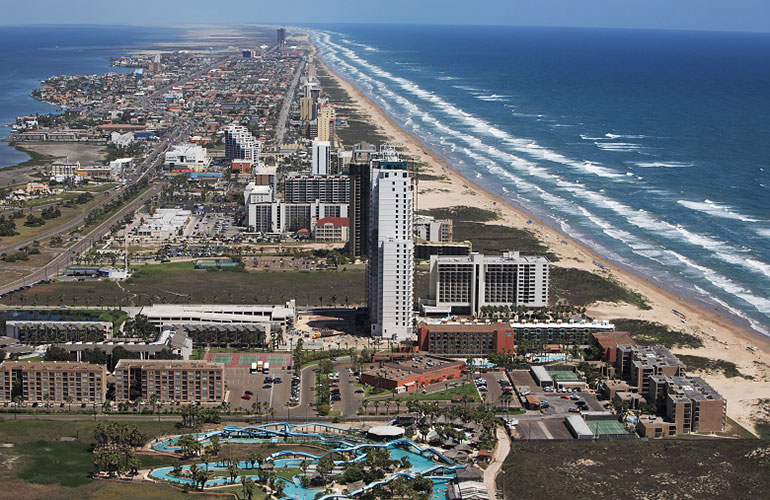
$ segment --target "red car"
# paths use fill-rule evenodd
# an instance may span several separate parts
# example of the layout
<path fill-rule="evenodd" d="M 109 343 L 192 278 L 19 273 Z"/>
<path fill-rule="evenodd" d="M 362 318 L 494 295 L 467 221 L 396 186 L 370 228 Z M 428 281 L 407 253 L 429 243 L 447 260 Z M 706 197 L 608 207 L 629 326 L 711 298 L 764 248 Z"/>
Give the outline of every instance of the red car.
<path fill-rule="evenodd" d="M 561 395 L 560 398 L 563 399 L 569 399 L 569 396 L 563 395 Z"/>
<path fill-rule="evenodd" d="M 252 396 L 248 394 L 245 394 L 241 396 L 241 398 L 246 400 L 250 400 Z"/>

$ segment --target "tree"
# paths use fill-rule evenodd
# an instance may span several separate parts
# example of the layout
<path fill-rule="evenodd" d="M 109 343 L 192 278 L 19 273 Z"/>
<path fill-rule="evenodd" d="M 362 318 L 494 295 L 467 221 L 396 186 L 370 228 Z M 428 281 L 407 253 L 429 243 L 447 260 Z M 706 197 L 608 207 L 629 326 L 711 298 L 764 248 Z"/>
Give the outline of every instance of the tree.
<path fill-rule="evenodd" d="M 238 475 L 238 469 L 236 465 L 234 463 L 230 463 L 227 467 L 228 476 L 230 477 L 231 483 L 231 484 L 235 484 L 235 480 Z"/>
<path fill-rule="evenodd" d="M 248 500 L 253 500 L 254 495 L 256 487 L 255 483 L 252 479 L 247 477 L 243 477 L 241 481 L 242 487 L 243 496 Z"/>
<path fill-rule="evenodd" d="M 319 459 L 317 466 L 317 471 L 325 483 L 328 483 L 330 474 L 334 468 L 334 462 L 330 454 L 328 454 Z"/>

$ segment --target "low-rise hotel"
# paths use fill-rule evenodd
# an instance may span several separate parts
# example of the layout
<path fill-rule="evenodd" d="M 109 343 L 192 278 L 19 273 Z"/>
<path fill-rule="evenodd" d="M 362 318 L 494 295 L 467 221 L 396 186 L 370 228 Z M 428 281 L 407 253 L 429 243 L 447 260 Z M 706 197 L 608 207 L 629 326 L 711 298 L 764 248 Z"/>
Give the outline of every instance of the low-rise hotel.
<path fill-rule="evenodd" d="M 16 396 L 20 396 L 23 402 L 36 403 L 48 402 L 57 403 L 69 402 L 78 403 L 103 403 L 106 395 L 106 366 L 80 362 L 28 361 L 4 361 L 0 366 L 0 401 L 8 402 L 13 401 Z"/>
<path fill-rule="evenodd" d="M 121 359 L 115 367 L 116 385 L 116 401 L 132 401 L 140 397 L 146 401 L 155 393 L 161 402 L 187 402 L 218 403 L 224 400 L 225 383 L 223 365 L 204 361 L 133 360 Z"/>

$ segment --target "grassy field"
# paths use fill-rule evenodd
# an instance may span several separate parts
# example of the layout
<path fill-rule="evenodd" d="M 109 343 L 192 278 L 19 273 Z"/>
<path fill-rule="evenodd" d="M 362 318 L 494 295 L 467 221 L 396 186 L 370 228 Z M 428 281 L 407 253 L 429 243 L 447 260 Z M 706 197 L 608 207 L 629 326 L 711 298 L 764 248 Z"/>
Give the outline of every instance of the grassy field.
<path fill-rule="evenodd" d="M 13 443 L 13 448 L 4 448 L 0 454 L 0 491 L 13 494 L 10 498 L 121 498 L 121 496 L 105 496 L 91 497 L 103 488 L 94 488 L 89 476 L 93 469 L 91 449 L 95 422 L 88 420 L 73 421 L 55 420 L 6 420 L 0 422 L 0 443 Z M 156 436 L 174 432 L 174 422 L 137 421 L 133 423 L 150 438 Z M 60 441 L 64 437 L 75 439 L 70 441 Z"/>
<path fill-rule="evenodd" d="M 345 304 L 346 297 L 351 305 L 365 302 L 365 272 L 363 266 L 351 266 L 339 271 L 265 271 L 245 272 L 193 270 L 193 263 L 173 263 L 139 267 L 132 279 L 120 284 L 128 293 L 124 292 L 115 282 L 103 281 L 59 282 L 38 286 L 5 299 L 5 303 L 18 305 L 43 304 L 55 305 L 65 298 L 70 305 L 147 305 L 154 303 L 274 303 L 296 298 L 298 305 L 331 305 L 334 298 L 338 304 Z"/>
<path fill-rule="evenodd" d="M 611 321 L 615 324 L 617 330 L 629 332 L 639 345 L 648 345 L 661 344 L 669 348 L 676 347 L 697 348 L 703 346 L 703 342 L 697 337 L 691 334 L 672 330 L 666 326 L 658 323 L 641 320 L 629 319 L 615 319 Z"/>
<path fill-rule="evenodd" d="M 498 487 L 504 490 L 506 499 L 548 498 L 553 500 L 586 498 L 599 499 L 638 498 L 659 499 L 686 499 L 709 498 L 732 499 L 765 498 L 770 487 L 770 461 L 767 441 L 747 440 L 664 440 L 657 441 L 618 441 L 570 442 L 535 442 L 521 441 L 514 444 L 498 479 Z M 751 455 L 758 449 L 765 449 L 764 458 Z"/>
<path fill-rule="evenodd" d="M 576 306 L 586 306 L 598 301 L 613 302 L 625 302 L 636 306 L 642 309 L 649 309 L 650 307 L 641 296 L 629 290 L 615 282 L 593 273 L 575 268 L 564 268 L 553 266 L 550 273 L 551 295 L 551 300 L 565 299 Z"/>

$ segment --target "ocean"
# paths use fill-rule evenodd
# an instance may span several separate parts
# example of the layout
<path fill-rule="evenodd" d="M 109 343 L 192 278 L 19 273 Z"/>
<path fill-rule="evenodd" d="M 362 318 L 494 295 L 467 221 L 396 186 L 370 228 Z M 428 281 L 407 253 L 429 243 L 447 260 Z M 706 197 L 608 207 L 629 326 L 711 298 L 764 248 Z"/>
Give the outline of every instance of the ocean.
<path fill-rule="evenodd" d="M 178 29 L 155 27 L 100 26 L 0 26 L 0 82 L 0 125 L 13 124 L 17 116 L 39 113 L 55 112 L 59 109 L 32 99 L 30 92 L 39 87 L 40 81 L 48 77 L 63 74 L 73 75 L 103 73 L 109 71 L 131 71 L 127 69 L 110 68 L 109 57 L 124 54 L 131 49 L 146 47 L 154 43 L 174 41 L 178 34 Z M 14 149 L 4 142 L 0 142 L 0 168 L 11 166 L 27 160 L 29 156 Z M 8 137 L 11 128 L 0 126 L 0 139 Z"/>
<path fill-rule="evenodd" d="M 770 62 L 770 34 L 549 28 L 368 25 L 325 25 L 311 27 L 321 58 L 377 102 L 393 118 L 478 184 L 539 216 L 605 255 L 609 266 L 626 266 L 669 288 L 747 320 L 759 333 L 770 334 Z"/>

